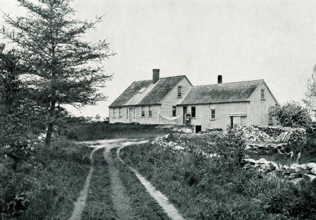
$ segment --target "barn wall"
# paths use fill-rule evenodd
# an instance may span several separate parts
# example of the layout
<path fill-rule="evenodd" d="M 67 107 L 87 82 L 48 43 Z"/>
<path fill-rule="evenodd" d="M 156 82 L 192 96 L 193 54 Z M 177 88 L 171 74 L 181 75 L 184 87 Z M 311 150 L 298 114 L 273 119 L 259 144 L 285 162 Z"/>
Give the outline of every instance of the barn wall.
<path fill-rule="evenodd" d="M 221 128 L 225 131 L 229 125 L 230 126 L 231 120 L 230 116 L 234 115 L 234 124 L 246 126 L 248 125 L 247 119 L 248 115 L 247 112 L 249 103 L 244 102 L 242 103 L 227 103 L 207 105 L 195 105 L 196 109 L 196 117 L 191 119 L 191 124 L 195 126 L 196 125 L 202 125 L 202 131 L 208 128 Z M 215 119 L 211 119 L 211 109 L 215 109 Z M 192 113 L 191 112 L 191 107 L 193 106 L 188 106 L 188 112 Z"/>
<path fill-rule="evenodd" d="M 249 113 L 250 115 L 249 120 L 249 124 L 251 125 L 255 125 L 268 126 L 269 117 L 268 116 L 268 111 L 269 107 L 274 105 L 277 103 L 274 99 L 272 95 L 269 91 L 265 84 L 266 83 L 262 83 L 256 90 L 253 94 L 250 100 Z M 261 89 L 264 89 L 265 93 L 265 99 L 261 101 Z"/>

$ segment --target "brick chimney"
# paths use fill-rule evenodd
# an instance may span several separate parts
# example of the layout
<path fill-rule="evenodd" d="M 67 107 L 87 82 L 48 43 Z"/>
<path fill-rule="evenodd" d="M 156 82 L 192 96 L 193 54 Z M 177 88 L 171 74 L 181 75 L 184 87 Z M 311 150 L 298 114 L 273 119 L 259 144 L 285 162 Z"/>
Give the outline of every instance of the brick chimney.
<path fill-rule="evenodd" d="M 159 71 L 161 70 L 157 69 L 153 69 L 153 84 L 155 84 L 159 79 Z"/>
<path fill-rule="evenodd" d="M 222 75 L 218 75 L 218 84 L 221 84 L 222 82 Z"/>

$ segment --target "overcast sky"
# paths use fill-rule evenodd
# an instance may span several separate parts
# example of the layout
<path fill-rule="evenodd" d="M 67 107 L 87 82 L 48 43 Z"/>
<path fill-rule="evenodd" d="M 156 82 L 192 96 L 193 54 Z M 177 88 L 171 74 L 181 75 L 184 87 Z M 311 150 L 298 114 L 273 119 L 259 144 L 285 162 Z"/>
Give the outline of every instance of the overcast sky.
<path fill-rule="evenodd" d="M 306 91 L 307 80 L 311 75 L 313 67 L 316 63 L 316 0 L 189 0 L 74 0 L 73 5 L 77 12 L 76 17 L 91 20 L 97 15 L 104 15 L 103 21 L 98 25 L 96 30 L 87 34 L 87 38 L 92 41 L 106 39 L 110 44 L 110 49 L 118 54 L 104 61 L 104 71 L 109 74 L 114 73 L 113 78 L 102 91 L 108 96 L 108 101 L 99 103 L 95 106 L 76 111 L 76 115 L 93 116 L 98 114 L 104 117 L 108 116 L 108 107 L 133 81 L 151 79 L 153 67 L 160 69 L 160 76 L 165 77 L 185 74 L 193 85 L 200 85 L 216 83 L 217 75 L 222 74 L 224 82 L 229 82 L 259 79 L 264 79 L 277 100 L 282 104 L 288 101 L 301 101 Z M 1 10 L 12 15 L 25 13 L 22 9 L 18 7 L 15 0 L 0 0 Z M 0 19 L 1 25 L 4 20 Z"/>

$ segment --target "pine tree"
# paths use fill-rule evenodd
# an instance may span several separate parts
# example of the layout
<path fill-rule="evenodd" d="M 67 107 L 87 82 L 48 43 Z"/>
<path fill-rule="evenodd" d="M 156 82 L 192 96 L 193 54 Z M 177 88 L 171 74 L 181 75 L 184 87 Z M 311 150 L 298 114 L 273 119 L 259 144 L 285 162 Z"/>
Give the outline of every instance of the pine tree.
<path fill-rule="evenodd" d="M 34 1 L 22 0 L 17 0 L 21 6 L 27 9 L 28 15 L 13 18 L 9 15 L 5 15 L 5 20 L 9 27 L 4 27 L 1 33 L 18 46 L 21 51 L 21 59 L 29 69 L 24 75 L 24 82 L 30 87 L 34 89 L 33 97 L 41 107 L 46 109 L 45 120 L 46 118 L 46 145 L 50 145 L 54 127 L 61 117 L 62 107 L 66 105 L 81 106 L 88 104 L 95 104 L 96 101 L 104 100 L 105 97 L 97 91 L 97 87 L 100 87 L 112 77 L 103 73 L 102 61 L 112 55 L 109 50 L 108 43 L 104 40 L 94 43 L 87 42 L 81 37 L 89 30 L 93 29 L 97 23 L 101 21 L 101 17 L 92 22 L 78 20 L 73 17 L 75 13 L 70 4 L 70 0 L 38 0 Z"/>

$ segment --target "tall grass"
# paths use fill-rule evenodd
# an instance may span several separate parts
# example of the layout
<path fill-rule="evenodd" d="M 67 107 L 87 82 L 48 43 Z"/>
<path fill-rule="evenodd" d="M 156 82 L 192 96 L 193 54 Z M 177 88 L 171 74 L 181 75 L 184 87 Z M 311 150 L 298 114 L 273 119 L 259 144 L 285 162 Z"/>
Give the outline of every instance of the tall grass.
<path fill-rule="evenodd" d="M 194 152 L 175 151 L 169 148 L 149 144 L 145 145 L 137 145 L 125 148 L 121 152 L 121 156 L 129 164 L 134 167 L 154 184 L 154 186 L 168 196 L 171 202 L 173 202 L 184 215 L 187 219 L 298 219 L 303 217 L 312 220 L 316 212 L 314 202 L 309 203 L 307 201 L 316 200 L 315 187 L 315 183 L 298 186 L 294 186 L 275 179 L 269 180 L 263 178 L 253 171 L 247 171 L 243 170 L 232 161 L 217 158 L 207 159 L 203 156 Z M 301 191 L 305 196 L 297 196 Z M 285 196 L 286 192 L 290 195 Z M 282 199 L 282 196 L 287 199 Z"/>
<path fill-rule="evenodd" d="M 69 218 L 73 209 L 73 203 L 79 195 L 89 169 L 89 158 L 90 149 L 82 145 L 77 145 L 65 139 L 54 140 L 50 148 L 45 147 L 41 144 L 35 145 L 35 151 L 29 159 L 19 163 L 15 172 L 4 159 L 0 165 L 0 215 L 1 219 L 21 219 L 25 220 L 44 219 L 65 219 Z"/>
<path fill-rule="evenodd" d="M 103 139 L 120 138 L 148 138 L 157 136 L 162 134 L 166 134 L 166 133 L 171 131 L 165 129 L 159 128 L 155 125 L 149 125 L 127 124 L 109 124 L 102 122 L 92 122 L 83 124 L 72 127 L 68 132 L 67 138 L 80 141 L 91 140 Z"/>

